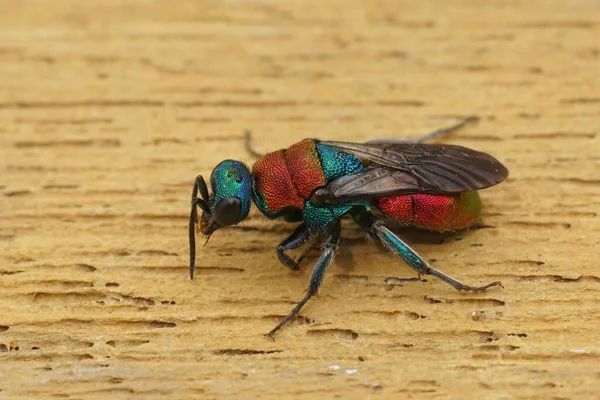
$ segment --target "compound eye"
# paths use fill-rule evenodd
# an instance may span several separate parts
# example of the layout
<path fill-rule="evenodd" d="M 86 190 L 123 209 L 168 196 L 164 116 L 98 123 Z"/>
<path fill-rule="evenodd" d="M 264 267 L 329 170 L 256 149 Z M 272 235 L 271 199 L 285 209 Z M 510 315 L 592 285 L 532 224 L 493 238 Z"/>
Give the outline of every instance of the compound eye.
<path fill-rule="evenodd" d="M 219 201 L 215 208 L 214 214 L 214 218 L 217 223 L 222 227 L 227 226 L 234 225 L 238 223 L 240 218 L 242 205 L 240 199 L 233 197 L 226 197 Z"/>

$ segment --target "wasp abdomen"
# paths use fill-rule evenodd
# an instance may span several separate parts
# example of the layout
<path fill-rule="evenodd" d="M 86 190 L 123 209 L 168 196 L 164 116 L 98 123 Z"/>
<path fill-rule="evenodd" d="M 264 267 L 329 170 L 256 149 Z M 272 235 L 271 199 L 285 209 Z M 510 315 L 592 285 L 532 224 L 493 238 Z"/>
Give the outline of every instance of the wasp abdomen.
<path fill-rule="evenodd" d="M 416 194 L 384 197 L 377 200 L 377 207 L 386 215 L 400 222 L 421 228 L 437 231 L 448 231 L 466 228 L 475 223 L 480 214 L 481 208 L 481 201 L 477 191 L 469 191 L 450 195 Z"/>

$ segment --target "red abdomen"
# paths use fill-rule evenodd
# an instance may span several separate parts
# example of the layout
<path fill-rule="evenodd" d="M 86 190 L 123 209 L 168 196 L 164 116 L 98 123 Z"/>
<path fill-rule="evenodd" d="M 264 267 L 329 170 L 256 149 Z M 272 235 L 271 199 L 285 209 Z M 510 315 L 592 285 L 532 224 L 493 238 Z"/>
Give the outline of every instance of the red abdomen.
<path fill-rule="evenodd" d="M 386 215 L 403 223 L 421 228 L 437 231 L 459 230 L 472 225 L 480 215 L 481 203 L 477 191 L 471 191 L 448 195 L 416 194 L 386 197 L 376 200 L 376 206 Z"/>

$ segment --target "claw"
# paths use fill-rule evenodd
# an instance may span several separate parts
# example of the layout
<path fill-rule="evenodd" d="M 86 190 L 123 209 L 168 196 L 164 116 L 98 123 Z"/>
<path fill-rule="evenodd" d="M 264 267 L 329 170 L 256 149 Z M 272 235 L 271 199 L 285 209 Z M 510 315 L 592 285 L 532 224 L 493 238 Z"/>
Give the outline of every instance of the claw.
<path fill-rule="evenodd" d="M 269 337 L 273 342 L 275 342 L 274 333 L 276 333 L 272 331 L 264 335 L 265 336 Z"/>
<path fill-rule="evenodd" d="M 472 291 L 477 292 L 484 291 L 491 287 L 498 286 L 502 287 L 504 290 L 504 287 L 501 282 L 502 281 L 495 281 L 483 286 L 479 287 L 475 287 L 466 285 L 463 285 L 456 288 L 460 291 Z"/>

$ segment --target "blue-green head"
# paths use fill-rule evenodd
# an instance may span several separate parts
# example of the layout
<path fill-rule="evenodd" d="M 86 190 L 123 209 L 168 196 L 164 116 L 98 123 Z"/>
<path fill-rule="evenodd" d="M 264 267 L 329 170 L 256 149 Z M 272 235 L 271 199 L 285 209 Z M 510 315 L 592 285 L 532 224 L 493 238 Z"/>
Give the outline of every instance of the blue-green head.
<path fill-rule="evenodd" d="M 244 164 L 238 161 L 230 160 L 225 160 L 216 166 L 211 175 L 210 180 L 210 186 L 213 192 L 209 195 L 206 188 L 199 187 L 203 200 L 204 205 L 197 204 L 204 210 L 200 221 L 200 228 L 202 233 L 206 236 L 210 236 L 218 229 L 228 226 L 235 225 L 243 221 L 247 216 L 251 206 L 252 178 L 249 170 Z"/>
<path fill-rule="evenodd" d="M 195 233 L 198 226 L 203 235 L 209 238 L 217 230 L 224 227 L 238 224 L 247 217 L 251 206 L 252 184 L 252 177 L 247 167 L 241 162 L 230 160 L 226 160 L 217 165 L 211 174 L 210 185 L 213 192 L 209 194 L 208 188 L 202 176 L 197 176 L 195 182 L 192 195 L 192 206 L 189 224 L 190 254 L 190 277 L 193 277 L 195 262 Z M 202 211 L 202 216 L 198 222 L 197 211 L 198 206 Z"/>

